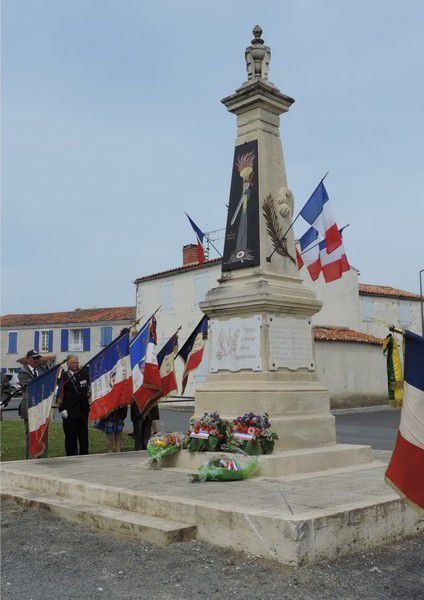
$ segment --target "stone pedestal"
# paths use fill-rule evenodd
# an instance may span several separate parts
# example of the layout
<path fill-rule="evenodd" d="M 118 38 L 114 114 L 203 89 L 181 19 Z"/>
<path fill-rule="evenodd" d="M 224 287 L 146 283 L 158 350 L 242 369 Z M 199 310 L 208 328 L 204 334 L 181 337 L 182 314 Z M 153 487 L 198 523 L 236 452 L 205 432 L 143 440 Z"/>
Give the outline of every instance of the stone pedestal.
<path fill-rule="evenodd" d="M 311 319 L 321 306 L 313 291 L 305 287 L 299 276 L 296 262 L 293 230 L 290 226 L 293 218 L 293 196 L 287 186 L 282 147 L 279 132 L 280 115 L 288 111 L 294 100 L 283 94 L 267 80 L 270 51 L 260 38 L 261 30 L 255 27 L 255 39 L 247 50 L 248 80 L 233 94 L 222 101 L 229 111 L 237 116 L 237 130 L 235 163 L 229 208 L 222 276 L 217 287 L 210 290 L 200 308 L 210 318 L 209 341 L 210 373 L 195 392 L 195 415 L 216 411 L 223 417 L 233 418 L 246 412 L 268 413 L 279 438 L 273 456 L 261 458 L 263 463 L 270 462 L 274 474 L 287 472 L 284 452 L 316 448 L 319 459 L 309 452 L 310 466 L 299 460 L 299 468 L 308 471 L 338 466 L 334 419 L 330 412 L 328 391 L 319 381 L 315 371 L 314 348 Z M 343 465 L 371 461 L 371 451 L 367 446 L 359 453 L 343 446 Z M 248 221 L 244 239 L 235 228 L 242 226 L 242 217 Z M 332 447 L 332 452 L 321 452 L 322 447 Z M 257 56 L 268 62 L 260 67 Z M 255 56 L 255 70 L 249 52 Z M 243 178 L 243 189 L 239 181 L 238 177 Z M 236 236 L 238 246 L 234 247 Z"/>

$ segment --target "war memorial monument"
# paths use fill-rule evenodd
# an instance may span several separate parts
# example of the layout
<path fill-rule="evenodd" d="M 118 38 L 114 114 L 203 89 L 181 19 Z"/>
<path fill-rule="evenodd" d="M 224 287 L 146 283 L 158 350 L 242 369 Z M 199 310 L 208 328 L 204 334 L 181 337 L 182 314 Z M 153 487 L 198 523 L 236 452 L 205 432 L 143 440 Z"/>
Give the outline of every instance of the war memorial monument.
<path fill-rule="evenodd" d="M 273 454 L 260 457 L 260 467 L 256 477 L 241 482 L 192 484 L 188 475 L 205 461 L 202 453 L 179 452 L 162 471 L 149 471 L 144 456 L 136 452 L 2 464 L 3 494 L 30 504 L 47 507 L 61 516 L 160 544 L 194 538 L 289 564 L 299 564 L 353 552 L 415 533 L 424 528 L 422 517 L 384 482 L 385 463 L 374 460 L 371 447 L 336 443 L 335 420 L 331 414 L 328 392 L 316 376 L 311 318 L 322 307 L 313 291 L 304 286 L 297 270 L 292 222 L 295 202 L 287 182 L 279 128 L 281 115 L 288 112 L 294 100 L 280 91 L 269 79 L 271 51 L 262 38 L 262 28 L 255 26 L 252 43 L 245 51 L 247 78 L 234 93 L 221 100 L 228 111 L 238 118 L 221 278 L 199 307 L 210 318 L 210 373 L 196 391 L 195 414 L 218 411 L 222 417 L 233 418 L 246 412 L 268 413 L 278 438 Z"/>

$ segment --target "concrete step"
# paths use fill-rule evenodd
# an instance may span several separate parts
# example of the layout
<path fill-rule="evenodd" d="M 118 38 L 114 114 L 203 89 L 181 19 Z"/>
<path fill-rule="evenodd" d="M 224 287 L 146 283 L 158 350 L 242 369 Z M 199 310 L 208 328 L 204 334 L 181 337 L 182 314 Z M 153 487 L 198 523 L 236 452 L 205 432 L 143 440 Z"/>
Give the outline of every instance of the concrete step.
<path fill-rule="evenodd" d="M 194 525 L 149 515 L 136 513 L 101 505 L 94 505 L 79 503 L 71 499 L 43 495 L 33 490 L 10 488 L 2 486 L 1 496 L 24 505 L 44 509 L 70 521 L 79 522 L 112 534 L 141 540 L 161 546 L 166 546 L 172 543 L 187 541 L 196 537 L 197 527 Z"/>
<path fill-rule="evenodd" d="M 359 445 L 341 444 L 333 444 L 317 448 L 309 448 L 281 451 L 277 449 L 270 455 L 260 455 L 257 475 L 272 477 L 290 477 L 295 476 L 304 477 L 316 472 L 326 472 L 327 475 L 334 470 L 347 469 L 353 466 L 381 466 L 379 462 L 374 463 L 371 447 Z M 165 467 L 173 467 L 179 470 L 190 470 L 194 472 L 211 458 L 220 456 L 222 452 L 211 453 L 201 452 L 191 453 L 186 449 L 177 454 L 171 455 L 164 463 Z"/>

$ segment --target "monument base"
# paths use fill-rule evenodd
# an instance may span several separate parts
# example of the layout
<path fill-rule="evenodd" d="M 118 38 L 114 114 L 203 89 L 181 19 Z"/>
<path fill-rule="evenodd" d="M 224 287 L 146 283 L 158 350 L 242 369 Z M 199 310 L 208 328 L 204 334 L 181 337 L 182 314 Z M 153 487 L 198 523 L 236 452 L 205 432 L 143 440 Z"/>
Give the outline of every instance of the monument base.
<path fill-rule="evenodd" d="M 237 482 L 211 482 L 192 484 L 186 473 L 176 469 L 148 470 L 145 452 L 124 453 L 2 463 L 2 496 L 29 505 L 46 509 L 66 518 L 99 528 L 106 532 L 162 544 L 193 539 L 293 565 L 335 558 L 343 554 L 353 553 L 423 531 L 424 523 L 421 515 L 407 504 L 384 481 L 385 466 L 377 463 L 366 468 L 353 467 L 330 472 L 303 476 L 286 481 L 276 478 L 255 478 Z"/>
<path fill-rule="evenodd" d="M 317 448 L 306 448 L 284 451 L 276 451 L 269 455 L 259 455 L 259 468 L 254 476 L 269 477 L 287 477 L 318 472 L 323 472 L 335 469 L 358 466 L 363 467 L 373 465 L 372 451 L 369 446 L 342 444 L 336 444 Z M 212 458 L 222 455 L 222 452 L 198 452 L 190 453 L 187 449 L 167 458 L 163 466 L 189 470 L 193 472 Z"/>

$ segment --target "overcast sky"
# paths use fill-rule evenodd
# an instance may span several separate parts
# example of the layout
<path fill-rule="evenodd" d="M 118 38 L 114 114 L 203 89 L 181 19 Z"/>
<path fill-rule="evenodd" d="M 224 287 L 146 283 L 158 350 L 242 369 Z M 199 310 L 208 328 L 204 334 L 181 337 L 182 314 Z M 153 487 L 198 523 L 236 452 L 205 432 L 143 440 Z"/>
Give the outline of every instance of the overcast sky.
<path fill-rule="evenodd" d="M 256 22 L 264 28 L 263 37 L 272 50 L 270 79 L 285 93 L 297 100 L 282 120 L 281 129 L 288 181 L 300 209 L 325 171 L 330 170 L 326 183 L 338 225 L 350 224 L 344 239 L 349 261 L 360 270 L 360 281 L 418 291 L 418 270 L 424 267 L 424 143 L 423 110 L 424 2 L 381 0 L 351 2 L 302 0 L 240 0 L 207 2 L 203 0 L 3 0 L 2 211 L 2 313 L 66 310 L 78 307 L 129 305 L 135 302 L 135 277 L 180 265 L 182 244 L 195 241 L 182 211 L 187 210 L 201 227 L 208 230 L 225 226 L 235 133 L 235 119 L 219 102 L 245 80 L 244 51 Z M 299 236 L 306 228 L 306 223 L 295 230 Z"/>

